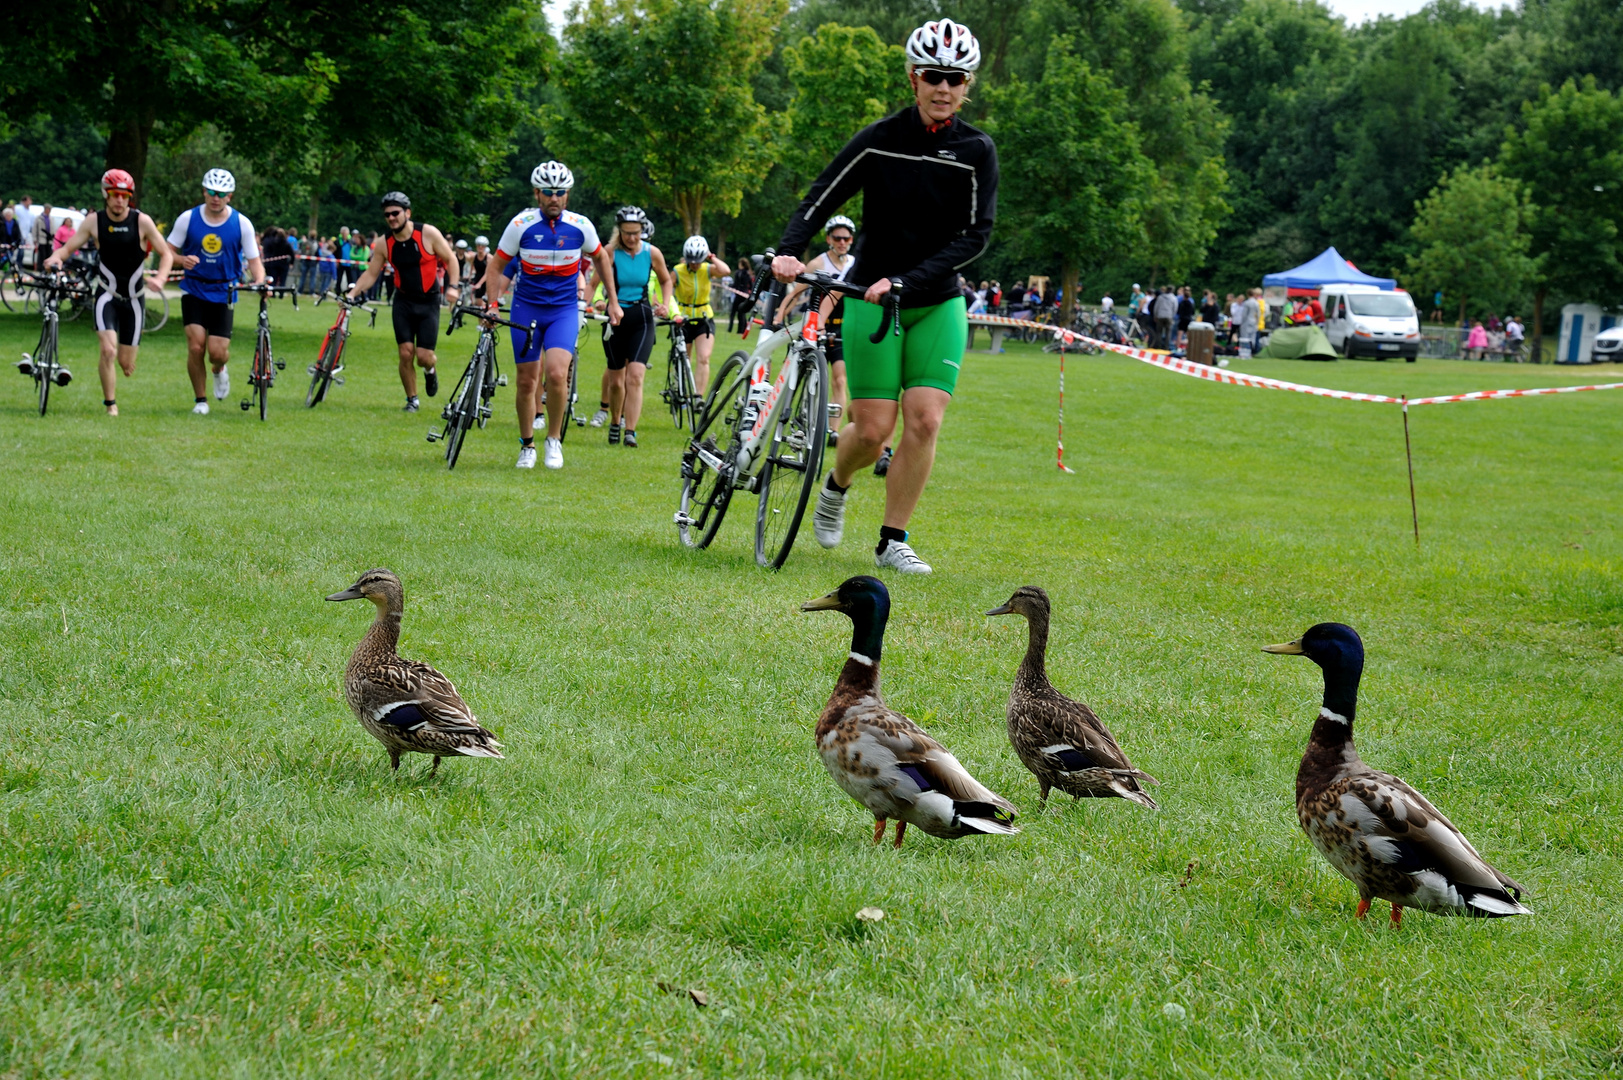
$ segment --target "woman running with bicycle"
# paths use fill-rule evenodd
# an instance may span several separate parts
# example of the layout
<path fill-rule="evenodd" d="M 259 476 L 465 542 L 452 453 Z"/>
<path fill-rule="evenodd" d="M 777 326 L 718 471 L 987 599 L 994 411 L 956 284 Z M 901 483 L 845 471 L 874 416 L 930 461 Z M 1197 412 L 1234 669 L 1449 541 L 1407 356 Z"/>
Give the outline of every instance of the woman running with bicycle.
<path fill-rule="evenodd" d="M 813 523 L 818 544 L 830 548 L 842 541 L 846 492 L 858 471 L 875 462 L 901 411 L 904 431 L 888 470 L 885 513 L 876 550 L 876 564 L 910 574 L 931 572 L 908 544 L 906 528 L 931 472 L 939 429 L 956 383 L 968 336 L 965 302 L 956 287 L 956 274 L 985 250 L 993 224 L 998 176 L 996 153 L 990 137 L 957 118 L 980 60 L 979 46 L 967 28 L 943 18 L 916 29 L 906 43 L 907 72 L 916 103 L 860 131 L 816 180 L 782 236 L 771 270 L 780 281 L 790 281 L 805 268 L 798 257 L 825 217 L 861 191 L 864 221 L 854 246 L 856 259 L 846 279 L 867 289 L 863 300 L 847 299 L 842 334 L 851 402 L 850 421 L 840 433 L 835 467 L 820 490 Z M 869 343 L 882 318 L 881 299 L 899 287 L 902 333 Z"/>

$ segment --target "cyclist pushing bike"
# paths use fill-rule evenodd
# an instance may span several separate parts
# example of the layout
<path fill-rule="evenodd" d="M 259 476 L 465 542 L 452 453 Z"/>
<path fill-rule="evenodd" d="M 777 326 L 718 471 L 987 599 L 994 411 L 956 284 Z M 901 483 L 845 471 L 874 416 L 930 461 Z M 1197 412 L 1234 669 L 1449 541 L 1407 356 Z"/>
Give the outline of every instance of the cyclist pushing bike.
<path fill-rule="evenodd" d="M 980 60 L 980 47 L 967 28 L 946 19 L 926 23 L 910 34 L 904 51 L 915 104 L 860 131 L 817 178 L 783 234 L 771 269 L 778 281 L 792 281 L 804 268 L 798 257 L 826 217 L 859 192 L 863 194 L 863 223 L 854 246 L 856 260 L 845 280 L 867 289 L 863 298 L 846 300 L 842 336 L 851 404 L 850 421 L 839 434 L 835 467 L 820 490 L 812 527 L 820 545 L 834 548 L 842 539 L 847 491 L 858 471 L 875 462 L 901 411 L 904 429 L 887 474 L 885 515 L 876 550 L 876 565 L 908 573 L 931 572 L 907 542 L 907 527 L 931 472 L 939 429 L 955 386 L 967 342 L 967 307 L 955 284 L 958 271 L 985 251 L 993 226 L 998 178 L 997 154 L 989 136 L 957 118 Z M 899 283 L 902 333 L 869 342 L 882 317 L 881 299 Z"/>
<path fill-rule="evenodd" d="M 563 467 L 561 434 L 567 408 L 569 371 L 580 328 L 578 285 L 583 258 L 590 258 L 600 279 L 613 285 L 613 262 L 589 218 L 566 210 L 574 176 L 561 162 L 547 161 L 537 166 L 530 175 L 537 206 L 519 213 L 509 222 L 492 256 L 484 280 L 489 309 L 497 307 L 508 283 L 503 272 L 511 260 L 520 260 L 509 317 L 522 328 L 533 322 L 537 328 L 533 337 L 515 328 L 511 335 L 517 374 L 516 406 L 522 442 L 517 468 L 534 468 L 536 454 L 533 437 L 543 365 L 545 369 L 548 431 L 544 445 L 544 465 L 557 470 Z M 611 325 L 620 323 L 622 312 L 612 286 L 608 291 L 607 316 Z"/>

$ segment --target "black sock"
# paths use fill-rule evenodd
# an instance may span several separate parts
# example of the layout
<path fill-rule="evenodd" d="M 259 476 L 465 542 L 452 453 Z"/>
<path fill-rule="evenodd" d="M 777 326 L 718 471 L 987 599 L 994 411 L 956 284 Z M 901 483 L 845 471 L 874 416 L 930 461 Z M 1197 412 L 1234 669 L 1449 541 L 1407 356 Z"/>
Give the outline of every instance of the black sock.
<path fill-rule="evenodd" d="M 104 399 L 104 407 L 111 407 L 115 405 L 116 401 L 112 399 Z"/>
<path fill-rule="evenodd" d="M 908 534 L 906 530 L 893 528 L 888 526 L 881 526 L 880 537 L 876 550 L 876 555 L 882 554 L 892 541 L 903 542 L 907 539 Z"/>
<path fill-rule="evenodd" d="M 195 403 L 202 403 L 206 401 L 206 397 L 200 396 L 195 398 Z"/>
<path fill-rule="evenodd" d="M 838 485 L 834 478 L 832 470 L 826 481 L 826 488 L 831 491 L 840 494 L 845 494 L 849 488 Z"/>
<path fill-rule="evenodd" d="M 600 409 L 606 413 L 609 409 L 609 403 L 605 401 L 600 401 Z"/>
<path fill-rule="evenodd" d="M 533 447 L 534 441 L 534 436 L 529 437 L 521 437 L 521 446 L 525 448 L 529 448 Z"/>

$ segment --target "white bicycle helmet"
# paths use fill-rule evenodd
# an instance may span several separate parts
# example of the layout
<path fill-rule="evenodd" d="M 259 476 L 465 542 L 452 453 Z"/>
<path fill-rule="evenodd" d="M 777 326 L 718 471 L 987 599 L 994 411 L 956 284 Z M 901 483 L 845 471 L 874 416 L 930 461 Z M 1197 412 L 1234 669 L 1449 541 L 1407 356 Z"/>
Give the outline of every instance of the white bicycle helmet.
<path fill-rule="evenodd" d="M 458 239 L 455 243 L 455 249 L 464 251 L 468 249 L 469 245 L 467 239 Z"/>
<path fill-rule="evenodd" d="M 711 253 L 706 239 L 701 235 L 694 235 L 686 239 L 683 246 L 683 261 L 694 263 L 705 261 L 709 258 Z"/>
<path fill-rule="evenodd" d="M 915 66 L 972 72 L 978 68 L 981 57 L 979 44 L 967 27 L 946 19 L 926 23 L 912 32 L 905 44 L 906 61 Z"/>
<path fill-rule="evenodd" d="M 825 223 L 823 231 L 826 233 L 831 232 L 834 228 L 843 226 L 849 230 L 854 234 L 856 230 L 854 223 L 849 217 L 842 215 L 837 215 L 832 217 Z"/>
<path fill-rule="evenodd" d="M 645 226 L 649 223 L 646 213 L 640 207 L 628 205 L 622 207 L 616 212 L 615 219 L 617 225 L 629 222 L 641 223 Z"/>
<path fill-rule="evenodd" d="M 475 246 L 482 246 L 489 247 L 489 242 L 488 237 L 481 235 L 475 238 L 474 242 Z"/>
<path fill-rule="evenodd" d="M 227 170 L 217 168 L 207 171 L 203 177 L 201 186 L 206 190 L 224 193 L 232 193 L 235 189 L 235 180 L 233 175 Z"/>
<path fill-rule="evenodd" d="M 532 188 L 548 188 L 571 189 L 576 182 L 570 170 L 560 162 L 553 160 L 539 164 L 532 172 L 530 179 Z"/>

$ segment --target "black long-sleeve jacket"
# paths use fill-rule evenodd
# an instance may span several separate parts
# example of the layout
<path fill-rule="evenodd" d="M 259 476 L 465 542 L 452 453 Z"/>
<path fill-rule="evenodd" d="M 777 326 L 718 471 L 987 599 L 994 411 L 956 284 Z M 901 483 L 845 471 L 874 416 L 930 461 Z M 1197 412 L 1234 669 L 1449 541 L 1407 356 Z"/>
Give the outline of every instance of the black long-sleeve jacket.
<path fill-rule="evenodd" d="M 958 295 L 955 274 L 985 251 L 992 230 L 999 173 L 995 148 L 989 136 L 957 118 L 932 133 L 922 122 L 915 105 L 862 129 L 815 181 L 782 235 L 777 251 L 798 257 L 827 218 L 859 191 L 863 194 L 862 223 L 853 250 L 857 260 L 846 280 L 863 287 L 885 276 L 903 281 L 902 308 L 936 305 Z"/>

